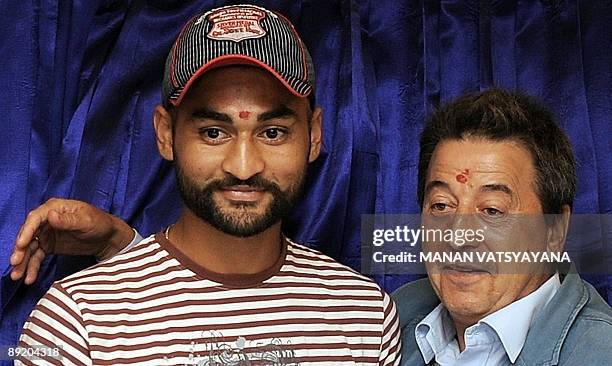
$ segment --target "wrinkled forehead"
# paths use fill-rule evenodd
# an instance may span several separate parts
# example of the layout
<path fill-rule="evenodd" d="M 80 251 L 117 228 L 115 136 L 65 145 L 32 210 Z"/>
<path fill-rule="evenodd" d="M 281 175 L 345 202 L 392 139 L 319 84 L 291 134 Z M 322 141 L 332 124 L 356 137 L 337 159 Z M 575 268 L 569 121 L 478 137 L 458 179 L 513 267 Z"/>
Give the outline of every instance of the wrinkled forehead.
<path fill-rule="evenodd" d="M 454 139 L 444 140 L 437 144 L 428 168 L 428 174 L 441 169 L 446 170 L 450 169 L 456 172 L 463 172 L 467 170 L 472 173 L 483 173 L 487 172 L 506 173 L 510 174 L 533 168 L 533 162 L 531 154 L 523 144 L 513 139 L 503 140 L 497 141 L 479 137 L 470 137 L 462 139 Z"/>
<path fill-rule="evenodd" d="M 426 183 L 426 188 L 437 182 L 442 182 L 449 187 L 464 185 L 473 189 L 489 186 L 508 187 L 500 192 L 522 192 L 535 191 L 535 182 L 536 174 L 530 152 L 520 143 L 513 140 L 507 140 L 495 141 L 487 139 L 470 137 L 466 139 L 456 140 L 445 140 L 437 145 L 429 165 Z"/>

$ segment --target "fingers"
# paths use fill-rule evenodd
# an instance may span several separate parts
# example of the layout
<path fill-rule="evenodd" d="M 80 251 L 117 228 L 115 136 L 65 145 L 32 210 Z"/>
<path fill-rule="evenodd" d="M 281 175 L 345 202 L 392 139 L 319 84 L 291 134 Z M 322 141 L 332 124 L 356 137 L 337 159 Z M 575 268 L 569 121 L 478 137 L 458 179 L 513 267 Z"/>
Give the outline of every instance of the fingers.
<path fill-rule="evenodd" d="M 71 212 L 69 204 L 77 201 L 64 200 L 52 198 L 29 213 L 21 227 L 15 240 L 15 245 L 9 261 L 11 265 L 16 267 L 13 273 L 19 278 L 23 275 L 23 271 L 25 270 L 31 255 L 36 250 L 31 247 L 36 235 L 40 235 L 47 225 L 49 214 L 53 219 L 53 224 L 61 226 L 62 222 L 60 212 Z M 41 243 L 36 243 L 36 248 Z M 71 205 L 77 207 L 76 203 Z"/>
<path fill-rule="evenodd" d="M 91 242 L 101 241 L 100 238 L 109 238 L 113 232 L 112 219 L 105 213 L 92 206 L 79 201 L 52 198 L 29 213 L 21 227 L 15 241 L 13 252 L 9 260 L 12 266 L 11 277 L 14 281 L 20 279 L 25 275 L 25 284 L 31 284 L 36 280 L 41 265 L 47 253 L 70 254 L 78 254 L 89 255 L 96 252 L 91 246 L 83 245 Z"/>
<path fill-rule="evenodd" d="M 43 228 L 48 223 L 54 228 L 62 230 L 69 230 L 77 221 L 74 214 L 81 206 L 81 202 L 70 200 L 52 198 L 29 213 L 21 227 L 15 241 L 14 253 L 10 263 L 14 265 L 21 261 L 24 253 L 29 244 L 34 238 Z"/>
<path fill-rule="evenodd" d="M 36 281 L 41 264 L 45 257 L 45 253 L 42 248 L 38 248 L 30 258 L 29 262 L 27 266 L 27 271 L 25 281 L 24 281 L 26 285 L 30 285 Z"/>
<path fill-rule="evenodd" d="M 12 266 L 16 266 L 20 264 L 23 260 L 27 250 L 27 246 L 26 248 L 14 246 L 13 252 L 9 260 L 10 265 Z"/>
<path fill-rule="evenodd" d="M 58 213 L 54 211 L 43 207 L 44 205 L 32 211 L 28 215 L 17 236 L 11 257 L 10 257 L 9 261 L 12 266 L 16 266 L 24 261 L 24 257 L 27 251 L 31 246 L 32 242 L 36 242 L 37 247 L 40 243 L 35 240 L 45 228 L 47 221 L 47 217 L 49 213 Z"/>
<path fill-rule="evenodd" d="M 11 273 L 11 279 L 16 281 L 22 278 L 25 272 L 26 276 L 24 282 L 26 285 L 30 285 L 36 281 L 41 265 L 44 260 L 46 255 L 43 249 L 36 245 L 37 241 L 35 240 L 26 250 L 24 254 L 24 260 L 14 267 Z"/>
<path fill-rule="evenodd" d="M 15 254 L 11 257 L 11 265 L 14 265 L 10 275 L 12 280 L 18 280 L 22 278 L 28 266 L 30 260 L 31 254 L 39 250 L 38 246 L 38 242 L 39 241 L 35 240 L 31 242 L 30 241 L 29 245 L 20 252 L 21 256 L 18 262 L 13 263 L 13 257 Z"/>
<path fill-rule="evenodd" d="M 21 249 L 27 247 L 37 233 L 48 220 L 50 214 L 55 218 L 59 217 L 60 213 L 66 213 L 73 212 L 78 209 L 79 202 L 70 200 L 52 198 L 28 213 L 25 220 L 20 229 L 15 242 L 16 248 Z M 62 225 L 62 220 L 55 220 L 54 224 Z"/>
<path fill-rule="evenodd" d="M 49 210 L 43 205 L 32 211 L 27 215 L 26 219 L 22 225 L 15 241 L 15 248 L 21 250 L 25 249 L 34 238 L 37 232 L 42 225 L 46 222 Z"/>

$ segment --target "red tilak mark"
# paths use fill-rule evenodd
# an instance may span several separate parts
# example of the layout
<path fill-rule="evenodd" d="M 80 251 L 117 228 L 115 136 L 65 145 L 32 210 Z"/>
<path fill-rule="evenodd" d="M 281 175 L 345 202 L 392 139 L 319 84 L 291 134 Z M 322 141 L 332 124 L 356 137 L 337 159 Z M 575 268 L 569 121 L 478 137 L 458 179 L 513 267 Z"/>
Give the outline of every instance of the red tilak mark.
<path fill-rule="evenodd" d="M 239 117 L 243 119 L 247 119 L 250 115 L 250 112 L 246 111 L 240 111 L 239 113 Z"/>
<path fill-rule="evenodd" d="M 469 173 L 469 169 L 464 169 L 461 173 L 456 176 L 456 180 L 460 183 L 466 183 L 468 179 Z"/>

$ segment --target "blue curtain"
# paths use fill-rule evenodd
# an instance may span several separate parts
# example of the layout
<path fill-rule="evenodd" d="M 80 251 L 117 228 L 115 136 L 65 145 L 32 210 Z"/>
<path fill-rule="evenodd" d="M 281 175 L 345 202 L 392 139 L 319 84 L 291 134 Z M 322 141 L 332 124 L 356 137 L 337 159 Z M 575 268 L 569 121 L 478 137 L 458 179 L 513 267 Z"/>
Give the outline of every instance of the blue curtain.
<path fill-rule="evenodd" d="M 543 99 L 556 111 L 575 148 L 579 164 L 579 185 L 575 213 L 612 213 L 612 149 L 612 69 L 612 31 L 612 4 L 601 1 L 555 0 L 514 1 L 314 0 L 253 2 L 284 13 L 293 21 L 310 49 L 317 68 L 317 99 L 324 108 L 324 153 L 311 167 L 306 197 L 284 229 L 291 237 L 325 252 L 358 270 L 360 261 L 359 234 L 361 213 L 416 213 L 416 174 L 419 135 L 426 113 L 438 104 L 466 92 L 496 86 L 523 89 Z M 31 287 L 9 280 L 8 258 L 18 229 L 26 213 L 51 196 L 69 197 L 88 201 L 127 220 L 143 234 L 155 233 L 178 218 L 180 206 L 171 166 L 160 159 L 153 139 L 152 109 L 160 101 L 160 85 L 165 57 L 182 24 L 197 11 L 238 1 L 124 0 L 33 0 L 25 1 L 0 1 L 1 96 L 0 103 L 4 139 L 0 147 L 0 230 L 0 265 L 5 268 L 0 285 L 1 326 L 0 344 L 14 344 L 31 309 L 53 281 L 92 263 L 90 259 L 55 256 L 48 258 L 41 271 L 41 279 Z M 390 292 L 415 276 L 386 275 L 374 278 Z M 589 276 L 609 303 L 612 299 L 612 276 Z"/>

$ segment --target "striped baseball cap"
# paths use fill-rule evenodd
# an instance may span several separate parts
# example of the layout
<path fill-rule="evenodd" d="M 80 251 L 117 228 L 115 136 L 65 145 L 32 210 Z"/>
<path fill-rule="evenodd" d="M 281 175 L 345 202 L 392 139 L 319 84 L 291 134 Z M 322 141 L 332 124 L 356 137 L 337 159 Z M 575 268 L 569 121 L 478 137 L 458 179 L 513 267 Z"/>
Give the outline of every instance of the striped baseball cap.
<path fill-rule="evenodd" d="M 162 92 L 164 105 L 178 105 L 194 81 L 207 71 L 219 67 L 231 65 L 251 65 L 263 68 L 276 77 L 290 92 L 299 97 L 307 97 L 313 93 L 315 84 L 314 67 L 309 53 L 290 21 L 280 14 L 255 5 L 231 5 L 214 9 L 197 15 L 189 20 L 181 31 L 170 52 L 166 61 Z"/>

